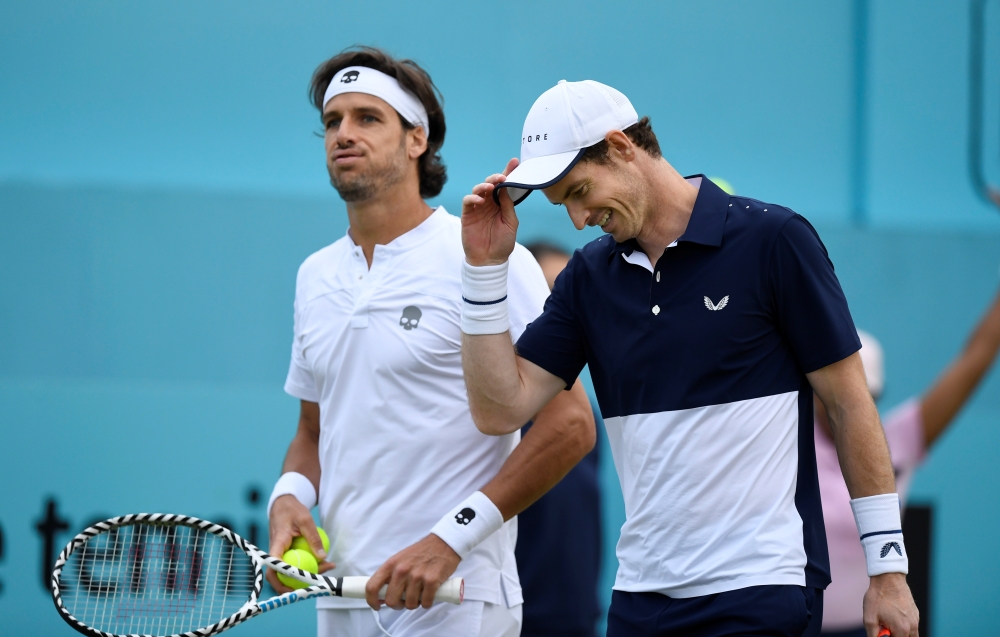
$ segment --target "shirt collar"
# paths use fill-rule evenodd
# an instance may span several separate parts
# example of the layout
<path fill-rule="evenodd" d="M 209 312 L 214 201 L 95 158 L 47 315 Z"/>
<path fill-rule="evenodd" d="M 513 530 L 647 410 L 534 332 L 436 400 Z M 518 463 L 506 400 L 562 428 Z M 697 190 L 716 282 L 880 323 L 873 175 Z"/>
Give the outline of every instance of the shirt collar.
<path fill-rule="evenodd" d="M 412 248 L 434 235 L 449 215 L 443 206 L 438 206 L 431 215 L 415 227 L 384 245 L 380 244 L 376 245 L 376 251 L 403 252 Z M 346 234 L 351 246 L 357 246 L 350 233 L 349 227 Z"/>
<path fill-rule="evenodd" d="M 730 196 L 703 174 L 686 177 L 686 179 L 702 178 L 695 204 L 685 232 L 675 243 L 689 242 L 716 247 L 721 246 L 730 200 Z M 630 239 L 621 243 L 612 242 L 609 258 L 619 253 L 630 254 L 640 249 L 636 239 Z"/>
<path fill-rule="evenodd" d="M 701 177 L 701 183 L 694 207 L 685 232 L 677 242 L 691 242 L 709 246 L 718 247 L 722 244 L 723 233 L 731 197 L 704 175 L 699 174 L 685 179 Z"/>

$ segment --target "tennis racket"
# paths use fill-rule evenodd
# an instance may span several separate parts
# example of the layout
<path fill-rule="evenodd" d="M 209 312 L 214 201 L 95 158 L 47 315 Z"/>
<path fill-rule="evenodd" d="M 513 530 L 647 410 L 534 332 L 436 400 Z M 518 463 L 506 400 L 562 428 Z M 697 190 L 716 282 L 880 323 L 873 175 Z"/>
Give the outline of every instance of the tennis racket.
<path fill-rule="evenodd" d="M 363 599 L 368 577 L 330 577 L 301 570 L 271 556 L 225 527 L 190 516 L 146 513 L 126 515 L 99 522 L 81 532 L 60 552 L 51 577 L 52 598 L 61 617 L 78 632 L 97 637 L 135 636 L 178 637 L 205 637 L 223 632 L 255 616 L 306 599 L 329 596 Z M 265 566 L 311 586 L 260 601 Z M 436 593 L 435 602 L 462 603 L 465 582 L 460 577 L 447 580 Z"/>

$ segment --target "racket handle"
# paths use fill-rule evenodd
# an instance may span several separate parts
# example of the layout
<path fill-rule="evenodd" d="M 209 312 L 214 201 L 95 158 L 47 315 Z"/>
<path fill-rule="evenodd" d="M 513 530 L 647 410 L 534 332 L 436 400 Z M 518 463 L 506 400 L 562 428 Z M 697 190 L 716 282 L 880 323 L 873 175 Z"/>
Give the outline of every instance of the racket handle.
<path fill-rule="evenodd" d="M 447 580 L 440 586 L 435 596 L 435 603 L 444 602 L 455 604 L 461 604 L 464 598 L 464 579 L 459 577 Z M 341 589 L 343 598 L 365 599 L 365 586 L 370 578 L 365 576 L 349 576 L 341 578 Z M 388 586 L 383 586 L 379 593 L 379 598 L 384 600 Z"/>
<path fill-rule="evenodd" d="M 878 637 L 890 637 L 891 634 L 888 628 L 882 627 L 881 626 L 879 634 L 878 632 Z"/>

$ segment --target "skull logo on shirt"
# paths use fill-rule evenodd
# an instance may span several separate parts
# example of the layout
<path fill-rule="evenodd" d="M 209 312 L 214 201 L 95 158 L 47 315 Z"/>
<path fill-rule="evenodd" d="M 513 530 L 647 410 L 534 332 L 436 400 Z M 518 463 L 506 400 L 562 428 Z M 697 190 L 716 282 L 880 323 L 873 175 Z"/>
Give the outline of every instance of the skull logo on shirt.
<path fill-rule="evenodd" d="M 399 324 L 407 331 L 417 328 L 422 314 L 421 310 L 415 306 L 409 306 L 404 309 Z"/>

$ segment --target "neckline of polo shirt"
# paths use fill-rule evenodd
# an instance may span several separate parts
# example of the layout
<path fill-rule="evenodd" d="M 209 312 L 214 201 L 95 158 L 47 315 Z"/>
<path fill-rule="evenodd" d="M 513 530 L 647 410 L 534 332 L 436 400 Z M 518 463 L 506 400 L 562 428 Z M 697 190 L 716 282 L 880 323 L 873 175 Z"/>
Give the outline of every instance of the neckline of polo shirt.
<path fill-rule="evenodd" d="M 726 218 L 730 201 L 730 196 L 704 175 L 698 174 L 684 178 L 687 179 L 702 178 L 695 204 L 686 229 L 677 242 L 690 242 L 717 247 L 721 246 Z"/>
<path fill-rule="evenodd" d="M 412 248 L 431 238 L 443 219 L 442 215 L 449 215 L 443 206 L 438 206 L 427 218 L 415 227 L 394 239 L 388 244 L 376 244 L 375 248 L 390 252 L 404 251 Z M 346 235 L 354 247 L 358 246 L 351 236 L 349 227 Z"/>
<path fill-rule="evenodd" d="M 674 243 L 691 242 L 716 247 L 721 246 L 724 228 L 730 201 L 729 195 L 703 174 L 697 174 L 684 178 L 688 180 L 701 177 L 698 195 L 685 232 Z M 609 261 L 617 254 L 641 249 L 636 239 L 632 238 L 620 243 L 614 242 L 609 255 Z"/>

